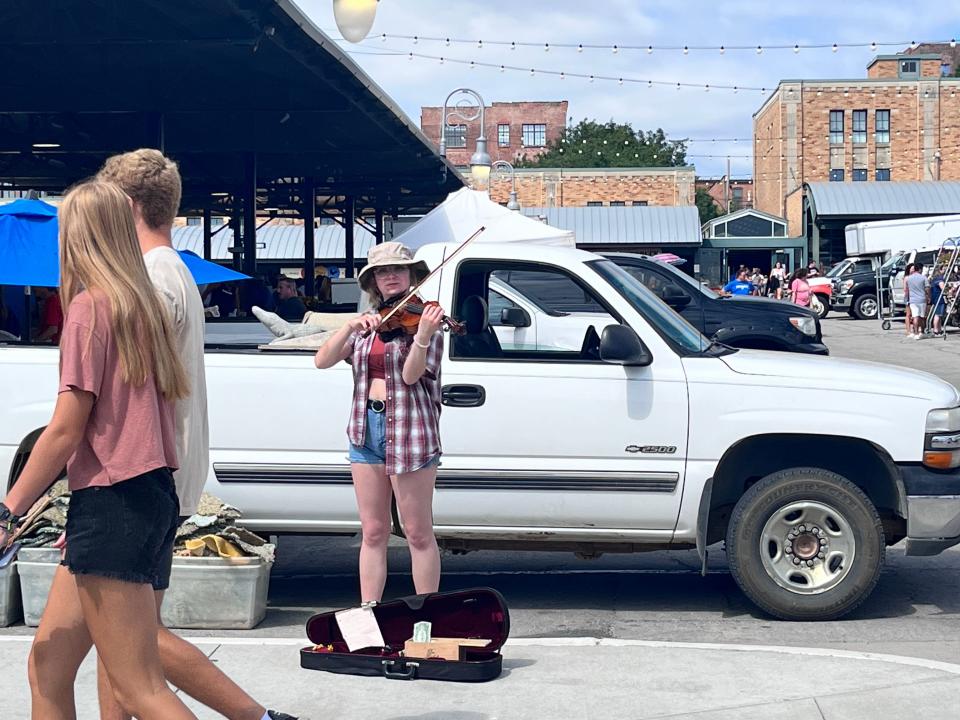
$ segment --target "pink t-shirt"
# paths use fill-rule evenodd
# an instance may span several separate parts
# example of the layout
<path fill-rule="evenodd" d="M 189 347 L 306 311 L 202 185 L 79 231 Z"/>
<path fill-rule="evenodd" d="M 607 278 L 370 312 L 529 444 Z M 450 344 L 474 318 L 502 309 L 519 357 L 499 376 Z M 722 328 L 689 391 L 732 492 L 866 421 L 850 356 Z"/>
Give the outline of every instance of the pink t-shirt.
<path fill-rule="evenodd" d="M 67 466 L 68 482 L 71 491 L 93 486 L 111 485 L 162 467 L 177 468 L 174 403 L 164 399 L 157 389 L 152 376 L 141 387 L 133 386 L 122 379 L 119 353 L 112 333 L 110 304 L 105 296 L 82 292 L 74 298 L 69 307 L 60 343 L 61 359 L 59 393 L 76 390 L 91 392 L 95 398 L 82 441 Z"/>
<path fill-rule="evenodd" d="M 791 285 L 791 289 L 793 293 L 793 301 L 794 303 L 805 307 L 809 305 L 811 292 L 809 284 L 805 281 L 798 278 L 793 281 Z"/>

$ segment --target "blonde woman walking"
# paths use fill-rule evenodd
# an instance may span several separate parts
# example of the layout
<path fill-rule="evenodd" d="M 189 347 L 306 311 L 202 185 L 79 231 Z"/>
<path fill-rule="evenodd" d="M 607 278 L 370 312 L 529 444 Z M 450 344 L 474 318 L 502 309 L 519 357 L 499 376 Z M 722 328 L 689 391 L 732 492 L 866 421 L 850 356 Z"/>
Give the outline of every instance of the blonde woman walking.
<path fill-rule="evenodd" d="M 174 404 L 190 392 L 169 319 L 150 282 L 139 246 L 129 198 L 114 184 L 89 181 L 68 192 L 60 211 L 60 261 L 63 303 L 68 309 L 62 338 L 59 393 L 54 413 L 5 503 L 13 516 L 22 515 L 66 466 L 72 495 L 66 530 L 67 542 L 63 565 L 58 568 L 28 660 L 34 719 L 53 720 L 76 718 L 73 685 L 77 669 L 93 642 L 124 709 L 142 720 L 181 720 L 195 717 L 166 685 L 157 645 L 157 609 L 153 587 L 167 582 L 179 508 L 172 472 L 177 468 Z M 0 543 L 5 543 L 11 524 L 0 527 Z"/>

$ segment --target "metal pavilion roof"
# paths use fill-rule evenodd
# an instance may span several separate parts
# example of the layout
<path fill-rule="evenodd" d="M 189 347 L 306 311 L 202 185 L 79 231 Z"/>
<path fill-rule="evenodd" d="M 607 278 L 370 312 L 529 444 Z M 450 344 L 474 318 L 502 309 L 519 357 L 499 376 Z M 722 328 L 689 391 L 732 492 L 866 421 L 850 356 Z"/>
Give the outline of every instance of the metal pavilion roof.
<path fill-rule="evenodd" d="M 521 211 L 528 216 L 544 217 L 548 225 L 575 232 L 577 246 L 636 245 L 648 245 L 653 246 L 687 244 L 699 245 L 702 241 L 698 210 L 695 206 L 605 206 L 599 207 L 525 208 Z"/>
<path fill-rule="evenodd" d="M 302 262 L 304 258 L 304 225 L 289 225 L 265 226 L 257 230 L 258 253 L 258 260 L 271 261 L 281 260 Z M 330 261 L 345 262 L 345 229 L 338 224 L 318 226 L 315 230 L 315 258 L 317 262 Z M 203 256 L 203 227 L 198 225 L 175 227 L 172 234 L 174 247 L 179 250 L 188 250 Z M 231 260 L 233 256 L 229 249 L 239 242 L 235 239 L 233 229 L 226 225 L 211 238 L 211 260 Z M 368 250 L 374 245 L 374 235 L 358 223 L 355 228 L 355 258 L 366 258 Z"/>
<path fill-rule="evenodd" d="M 807 198 L 817 218 L 824 218 L 832 216 L 845 217 L 900 217 L 960 213 L 960 182 L 935 181 L 909 182 L 817 182 L 805 184 Z"/>
<path fill-rule="evenodd" d="M 95 172 L 108 155 L 139 147 L 159 147 L 179 162 L 184 180 L 183 213 L 215 206 L 215 214 L 228 214 L 255 174 L 259 207 L 294 208 L 300 205 L 303 181 L 311 179 L 320 198 L 356 197 L 358 213 L 378 208 L 391 213 L 427 211 L 464 183 L 391 99 L 289 0 L 60 0 L 56 3 L 8 0 L 0 4 L 0 65 L 0 180 L 19 188 L 59 190 Z M 34 143 L 53 143 L 59 147 L 35 148 Z"/>

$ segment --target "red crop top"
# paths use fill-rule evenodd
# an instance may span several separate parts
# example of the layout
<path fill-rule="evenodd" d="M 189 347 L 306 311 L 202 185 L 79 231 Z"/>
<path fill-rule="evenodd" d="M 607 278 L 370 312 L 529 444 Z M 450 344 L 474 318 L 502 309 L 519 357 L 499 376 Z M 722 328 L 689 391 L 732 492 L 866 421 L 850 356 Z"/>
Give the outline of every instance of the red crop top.
<path fill-rule="evenodd" d="M 385 346 L 381 336 L 377 334 L 369 352 L 368 361 L 368 379 L 385 379 Z"/>

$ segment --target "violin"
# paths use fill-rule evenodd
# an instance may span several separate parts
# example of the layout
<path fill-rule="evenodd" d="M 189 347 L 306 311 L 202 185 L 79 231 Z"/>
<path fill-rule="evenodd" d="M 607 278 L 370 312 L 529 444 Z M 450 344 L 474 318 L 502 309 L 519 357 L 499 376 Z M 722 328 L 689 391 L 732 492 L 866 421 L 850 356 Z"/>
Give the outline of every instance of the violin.
<path fill-rule="evenodd" d="M 383 340 L 387 341 L 407 335 L 414 335 L 417 331 L 424 308 L 440 306 L 437 301 L 424 301 L 417 295 L 404 296 L 399 295 L 382 302 L 378 308 L 382 321 L 376 330 Z M 467 328 L 463 323 L 445 315 L 441 319 L 441 327 L 443 331 L 459 335 L 465 334 Z"/>

